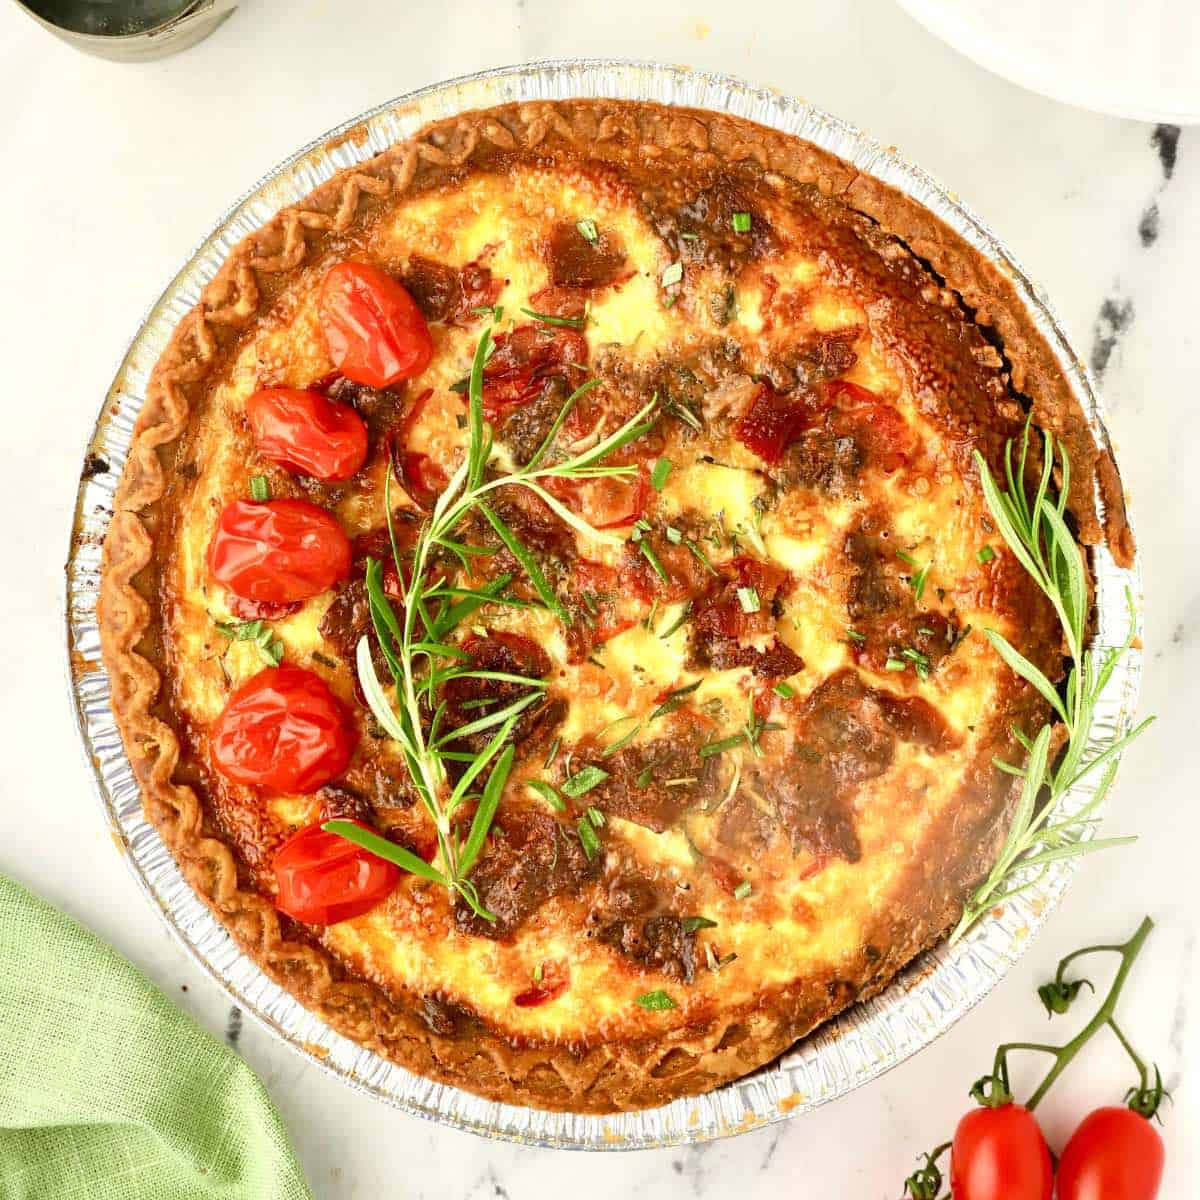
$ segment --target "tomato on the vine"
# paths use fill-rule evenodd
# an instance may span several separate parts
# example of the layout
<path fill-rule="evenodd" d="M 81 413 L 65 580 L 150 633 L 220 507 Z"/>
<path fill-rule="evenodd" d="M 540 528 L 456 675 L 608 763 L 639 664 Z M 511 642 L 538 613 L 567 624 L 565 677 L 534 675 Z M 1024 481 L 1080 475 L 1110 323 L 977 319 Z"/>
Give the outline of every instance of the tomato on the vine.
<path fill-rule="evenodd" d="M 270 388 L 257 391 L 246 401 L 246 414 L 260 454 L 291 471 L 325 481 L 349 480 L 362 466 L 368 453 L 367 429 L 361 418 L 349 405 L 333 402 L 318 392 L 286 388 Z"/>
<path fill-rule="evenodd" d="M 290 793 L 309 794 L 343 773 L 348 766 L 357 736 L 342 706 L 319 675 L 292 665 L 264 669 L 234 691 L 210 732 L 212 762 L 221 775 L 236 783 Z"/>
<path fill-rule="evenodd" d="M 1080 1124 L 1070 1138 L 1058 1162 L 1058 1200 L 1154 1200 L 1158 1193 L 1164 1166 L 1164 1151 L 1162 1139 L 1150 1120 L 1127 1107 L 1108 1106 L 1092 1111 Z"/>
<path fill-rule="evenodd" d="M 353 381 L 379 390 L 422 373 L 434 354 L 429 330 L 421 311 L 407 290 L 387 273 L 366 263 L 344 262 L 333 266 L 324 276 L 318 298 L 318 315 L 330 357 L 340 374 Z"/>
<path fill-rule="evenodd" d="M 1022 1105 L 1010 1102 L 994 1107 L 979 1107 L 967 1113 L 957 1125 L 951 1149 L 951 1187 L 954 1200 L 1051 1200 L 1053 1175 L 1050 1153 L 1041 1130 L 1034 1116 Z"/>
<path fill-rule="evenodd" d="M 352 558 L 351 543 L 335 518 L 319 506 L 302 499 L 279 499 L 260 502 L 234 500 L 223 509 L 209 549 L 209 566 L 214 578 L 236 595 L 249 600 L 281 604 L 310 599 L 349 575 Z"/>
<path fill-rule="evenodd" d="M 296 920 L 309 924 L 329 925 L 353 918 L 372 909 L 393 891 L 400 878 L 400 868 L 351 842 L 314 824 L 301 829 L 286 841 L 275 856 L 273 867 L 278 887 L 276 907 Z M 353 824 L 369 829 L 363 822 L 354 819 Z"/>

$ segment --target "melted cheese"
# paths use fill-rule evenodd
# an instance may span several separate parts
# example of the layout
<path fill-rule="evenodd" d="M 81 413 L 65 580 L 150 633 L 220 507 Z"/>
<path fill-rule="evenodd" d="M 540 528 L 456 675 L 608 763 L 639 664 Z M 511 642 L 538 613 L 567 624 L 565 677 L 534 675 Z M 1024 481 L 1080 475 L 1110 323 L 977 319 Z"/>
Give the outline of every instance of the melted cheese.
<path fill-rule="evenodd" d="M 498 1028 L 519 1035 L 584 1043 L 649 1026 L 680 1025 L 714 1005 L 738 1006 L 765 988 L 838 969 L 861 944 L 861 928 L 910 864 L 923 835 L 960 788 L 959 774 L 974 752 L 972 727 L 983 719 L 1001 682 L 996 660 L 976 637 L 916 693 L 912 675 L 870 679 L 878 687 L 927 696 L 964 740 L 960 748 L 937 758 L 901 742 L 890 770 L 863 785 L 854 805 L 863 858 L 853 865 L 836 859 L 810 878 L 788 857 L 740 864 L 757 879 L 751 896 L 736 901 L 695 868 L 692 846 L 681 828 L 660 833 L 613 818 L 611 835 L 661 878 L 688 885 L 691 907 L 719 922 L 698 939 L 738 958 L 719 973 L 701 969 L 692 985 L 668 985 L 678 1009 L 650 1015 L 633 1004 L 636 995 L 664 984 L 654 973 L 614 964 L 608 949 L 582 938 L 573 901 L 548 901 L 506 944 L 463 935 L 449 923 L 444 892 L 409 876 L 389 900 L 368 914 L 326 929 L 323 943 L 360 973 L 389 987 L 460 998 Z M 845 600 L 829 566 L 868 500 L 886 510 L 895 539 L 932 565 L 929 585 L 950 593 L 963 623 L 997 623 L 990 613 L 969 608 L 959 584 L 972 573 L 979 505 L 952 475 L 874 478 L 870 495 L 821 496 L 799 488 L 764 515 L 754 508 L 767 486 L 746 449 L 730 443 L 706 463 L 682 437 L 666 451 L 676 464 L 656 505 L 662 520 L 715 521 L 792 576 L 777 633 L 806 663 L 791 683 L 802 696 L 851 661 Z M 590 217 L 619 236 L 628 254 L 630 278 L 593 296 L 586 336 L 593 354 L 615 347 L 630 365 L 673 360 L 713 334 L 688 298 L 669 309 L 659 280 L 671 256 L 642 217 L 635 197 L 584 177 L 525 169 L 500 180 L 484 175 L 399 203 L 377 229 L 370 250 L 385 262 L 403 262 L 416 253 L 456 266 L 483 259 L 504 283 L 500 298 L 506 327 L 549 281 L 540 240 L 549 222 Z M 306 386 L 331 370 L 316 319 L 313 274 L 278 305 L 274 325 L 246 344 L 215 394 L 192 447 L 200 475 L 180 503 L 178 547 L 169 580 L 174 599 L 168 637 L 176 704 L 200 731 L 217 717 L 232 689 L 262 668 L 251 643 L 227 643 L 212 622 L 231 619 L 228 599 L 208 575 L 204 556 L 222 502 L 245 493 L 254 453 L 242 434 L 234 435 L 247 396 L 266 382 Z M 569 663 L 561 628 L 545 614 L 507 611 L 488 618 L 491 627 L 519 631 L 542 645 L 554 660 L 553 691 L 571 705 L 559 733 L 567 744 L 628 717 L 646 722 L 663 692 L 700 678 L 692 703 L 724 713 L 727 733 L 745 720 L 750 673 L 744 669 L 700 674 L 688 668 L 688 629 L 660 636 L 681 610 L 664 604 L 652 630 L 639 623 L 606 643 L 601 666 Z M 826 279 L 818 262 L 787 254 L 771 266 L 781 294 L 804 297 L 806 331 L 861 330 L 849 379 L 891 399 L 936 463 L 939 441 L 868 334 L 864 311 Z M 452 466 L 463 446 L 462 401 L 449 387 L 467 371 L 480 328 L 436 326 L 434 362 L 407 394 L 435 393 L 413 434 L 414 446 Z M 797 329 L 767 329 L 762 274 L 751 268 L 739 288 L 736 317 L 719 334 L 737 341 L 747 362 L 763 361 Z M 289 660 L 317 669 L 353 705 L 350 673 L 323 666 L 320 623 L 329 595 L 272 624 Z M 539 1008 L 516 1008 L 512 1000 L 544 962 L 569 965 L 570 987 Z M 337 513 L 353 535 L 382 524 L 382 487 L 342 502 Z M 311 797 L 277 797 L 270 818 L 286 829 L 313 818 Z M 705 286 L 704 270 L 690 267 L 688 294 Z M 722 760 L 723 779 L 733 784 L 738 755 Z M 728 539 L 712 555 L 719 562 L 733 553 Z M 619 554 L 589 548 L 612 563 Z"/>

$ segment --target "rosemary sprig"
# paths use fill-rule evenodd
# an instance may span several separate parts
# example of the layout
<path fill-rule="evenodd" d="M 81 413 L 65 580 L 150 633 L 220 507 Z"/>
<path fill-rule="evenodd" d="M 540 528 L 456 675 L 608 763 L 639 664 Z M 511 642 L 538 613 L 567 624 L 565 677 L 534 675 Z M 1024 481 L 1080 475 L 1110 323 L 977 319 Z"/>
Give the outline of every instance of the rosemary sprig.
<path fill-rule="evenodd" d="M 403 607 L 397 613 L 384 590 L 382 564 L 369 559 L 365 578 L 375 641 L 395 684 L 391 691 L 380 682 L 367 636 L 357 644 L 357 669 L 362 690 L 377 721 L 401 749 L 411 781 L 436 830 L 439 866 L 417 870 L 412 860 L 390 856 L 402 866 L 443 884 L 486 920 L 496 919 L 482 903 L 468 876 L 482 852 L 515 757 L 510 738 L 523 713 L 545 695 L 545 681 L 513 673 L 473 669 L 469 656 L 452 640 L 458 626 L 484 606 L 539 607 L 506 594 L 512 575 L 502 576 L 481 587 L 460 586 L 432 568 L 455 560 L 469 578 L 472 559 L 491 551 L 465 543 L 454 535 L 469 514 L 478 510 L 521 566 L 544 607 L 565 622 L 569 618 L 534 557 L 487 501 L 491 493 L 515 485 L 533 492 L 569 526 L 591 540 L 621 545 L 617 536 L 596 529 L 561 504 L 542 484 L 547 479 L 581 479 L 634 474 L 637 467 L 606 465 L 605 458 L 652 428 L 655 399 L 607 437 L 575 456 L 558 462 L 545 462 L 554 437 L 570 409 L 597 381 L 589 380 L 568 399 L 545 441 L 526 465 L 489 479 L 486 474 L 494 452 L 493 434 L 482 413 L 483 371 L 494 344 L 490 326 L 478 342 L 469 381 L 466 455 L 422 525 L 407 561 L 403 562 L 392 521 L 390 473 L 385 479 L 384 502 Z M 438 696 L 453 680 L 480 680 L 519 685 L 519 696 L 455 728 L 443 728 L 448 704 Z M 464 838 L 457 815 L 472 803 L 476 807 Z M 481 751 L 469 752 L 464 739 L 481 734 L 489 738 Z M 461 768 L 452 782 L 448 762 Z M 330 831 L 349 836 L 340 826 Z"/>
<path fill-rule="evenodd" d="M 1028 755 L 1023 768 L 995 759 L 996 767 L 1024 780 L 1007 838 L 988 876 L 969 897 L 950 941 L 958 941 L 988 909 L 1035 886 L 1053 863 L 1135 840 L 1129 837 L 1084 839 L 1098 821 L 1096 815 L 1112 782 L 1122 751 L 1152 723 L 1152 716 L 1085 759 L 1097 703 L 1118 662 L 1131 647 L 1136 635 L 1136 611 L 1128 592 L 1129 630 L 1123 645 L 1104 651 L 1084 649 L 1088 597 L 1083 556 L 1064 518 L 1071 468 L 1065 448 L 1044 431 L 1042 472 L 1032 498 L 1024 485 L 1032 422 L 1026 421 L 1015 465 L 1012 440 L 1006 445 L 1004 461 L 1007 489 L 1002 491 L 978 450 L 975 454 L 988 509 L 1010 550 L 1052 603 L 1061 623 L 1071 663 L 1061 694 L 1045 674 L 994 629 L 983 631 L 1004 662 L 1044 697 L 1066 728 L 1067 742 L 1056 763 L 1050 760 L 1052 726 L 1045 723 L 1034 738 L 1013 729 Z M 1074 786 L 1097 770 L 1102 770 L 1094 795 L 1076 812 L 1066 817 L 1058 813 L 1061 798 Z M 1050 489 L 1056 461 L 1061 465 L 1061 487 L 1056 499 Z"/>

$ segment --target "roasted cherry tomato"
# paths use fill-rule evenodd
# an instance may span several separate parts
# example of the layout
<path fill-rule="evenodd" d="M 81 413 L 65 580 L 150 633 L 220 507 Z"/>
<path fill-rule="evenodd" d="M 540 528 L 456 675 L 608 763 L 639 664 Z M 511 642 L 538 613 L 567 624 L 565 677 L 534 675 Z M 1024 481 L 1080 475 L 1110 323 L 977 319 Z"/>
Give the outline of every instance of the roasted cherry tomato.
<path fill-rule="evenodd" d="M 1058 1200 L 1153 1200 L 1158 1195 L 1164 1164 L 1164 1151 L 1161 1137 L 1150 1121 L 1127 1107 L 1108 1106 L 1097 1109 L 1084 1118 L 1067 1143 L 1058 1164 Z"/>
<path fill-rule="evenodd" d="M 1023 1106 L 1011 1102 L 997 1107 L 979 1107 L 966 1114 L 960 1121 L 955 1132 L 951 1153 L 951 1187 L 954 1200 L 1051 1200 L 1053 1173 L 1050 1154 L 1043 1135 L 1033 1115 Z"/>
<path fill-rule="evenodd" d="M 335 518 L 317 505 L 301 499 L 280 499 L 262 502 L 233 501 L 223 509 L 209 551 L 209 564 L 213 577 L 232 592 L 246 599 L 280 604 L 309 599 L 348 576 L 352 558 L 350 542 Z"/>
<path fill-rule="evenodd" d="M 343 376 L 373 388 L 385 388 L 421 373 L 432 359 L 433 347 L 427 324 L 415 301 L 400 283 L 378 268 L 363 263 L 345 262 L 330 268 L 322 282 L 318 302 L 319 319 L 331 359 Z"/>
<path fill-rule="evenodd" d="M 361 915 L 377 905 L 394 890 L 401 873 L 397 866 L 335 834 L 325 832 L 318 823 L 299 830 L 287 840 L 276 855 L 273 866 L 278 886 L 276 906 L 287 915 L 307 924 L 330 925 Z M 367 828 L 362 822 L 355 820 L 354 824 Z"/>
<path fill-rule="evenodd" d="M 214 765 L 221 774 L 235 783 L 268 788 L 285 793 L 312 793 L 346 770 L 357 738 L 342 706 L 318 674 L 287 664 L 263 670 L 234 691 L 211 730 L 211 752 Z"/>
<path fill-rule="evenodd" d="M 612 476 L 574 481 L 550 479 L 546 481 L 547 489 L 568 508 L 597 529 L 607 529 L 631 525 L 644 514 L 650 491 L 649 479 L 644 471 L 640 471 L 634 476 Z"/>
<path fill-rule="evenodd" d="M 260 453 L 265 457 L 291 471 L 326 481 L 348 480 L 362 467 L 368 452 L 367 432 L 364 422 L 349 405 L 332 402 L 318 392 L 284 388 L 258 390 L 246 403 L 246 414 Z"/>
<path fill-rule="evenodd" d="M 448 483 L 448 476 L 439 464 L 430 456 L 420 453 L 404 451 L 397 458 L 397 473 L 403 486 L 411 498 L 421 509 L 428 511 L 432 509 Z"/>

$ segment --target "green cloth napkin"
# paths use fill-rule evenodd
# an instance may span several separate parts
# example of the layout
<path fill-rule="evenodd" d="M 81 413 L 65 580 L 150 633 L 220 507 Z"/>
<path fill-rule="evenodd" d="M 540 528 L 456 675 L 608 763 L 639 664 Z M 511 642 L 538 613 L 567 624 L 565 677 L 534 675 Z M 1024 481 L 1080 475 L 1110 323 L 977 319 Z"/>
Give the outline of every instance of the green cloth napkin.
<path fill-rule="evenodd" d="M 259 1079 L 237 1055 L 201 1029 L 117 953 L 56 909 L 0 874 L 0 1198 L 10 1200 L 312 1200 L 278 1114 Z"/>

